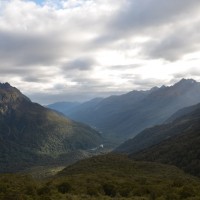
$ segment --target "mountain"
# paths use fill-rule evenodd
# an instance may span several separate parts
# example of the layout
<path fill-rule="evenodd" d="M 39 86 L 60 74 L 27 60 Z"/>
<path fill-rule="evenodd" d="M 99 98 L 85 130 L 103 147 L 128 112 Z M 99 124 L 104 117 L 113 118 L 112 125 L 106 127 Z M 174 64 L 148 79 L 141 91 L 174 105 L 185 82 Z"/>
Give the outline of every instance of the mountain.
<path fill-rule="evenodd" d="M 195 105 L 187 107 L 184 108 L 179 110 L 176 112 L 170 117 L 165 121 L 165 123 L 169 123 L 174 121 L 176 119 L 183 116 L 188 114 L 200 108 L 200 104 L 195 104 Z"/>
<path fill-rule="evenodd" d="M 147 129 L 142 132 L 131 140 L 129 140 L 117 148 L 115 152 L 121 152 L 129 154 L 131 158 L 138 160 L 152 161 L 159 162 L 167 164 L 174 165 L 196 176 L 200 176 L 200 153 L 199 149 L 200 143 L 200 104 L 186 108 L 179 111 L 174 116 L 178 116 L 175 120 L 169 123 Z M 192 111 L 188 113 L 182 111 L 190 111 L 188 110 Z M 182 115 L 179 114 L 182 113 Z"/>
<path fill-rule="evenodd" d="M 120 112 L 125 109 L 124 108 L 128 107 L 144 98 L 145 95 L 146 97 L 146 92 L 140 91 L 134 91 L 127 94 L 119 96 L 111 96 L 107 98 L 103 99 L 94 99 L 80 106 L 70 113 L 67 115 L 71 118 L 88 124 L 100 131 L 103 135 L 108 137 L 108 136 L 111 130 L 117 121 L 118 124 L 123 123 L 124 119 L 120 117 Z"/>
<path fill-rule="evenodd" d="M 82 108 L 82 104 L 66 115 L 75 120 L 83 122 L 88 124 L 100 131 L 101 131 L 103 135 L 117 141 L 119 143 L 133 137 L 146 128 L 153 126 L 157 124 L 161 124 L 167 120 L 170 116 L 180 109 L 189 106 L 196 104 L 200 102 L 200 84 L 194 80 L 190 79 L 183 79 L 175 84 L 169 87 L 163 86 L 159 88 L 155 87 L 150 90 L 144 91 L 133 91 L 123 95 L 117 96 L 113 96 L 103 99 L 95 103 L 91 107 L 89 102 L 85 103 L 89 106 Z"/>
<path fill-rule="evenodd" d="M 118 147 L 115 150 L 115 152 L 127 153 L 128 154 L 135 153 L 155 145 L 158 144 L 163 141 L 172 138 L 177 137 L 188 132 L 192 129 L 192 130 L 197 131 L 200 127 L 198 123 L 200 119 L 200 104 L 197 104 L 197 105 L 185 108 L 180 110 L 170 117 L 168 121 L 169 121 L 176 116 L 178 117 L 174 119 L 174 121 L 160 125 L 157 125 L 153 127 L 149 128 L 146 129 L 133 138 L 126 141 Z M 186 114 L 184 113 L 187 113 L 182 111 L 186 111 L 190 111 L 188 110 L 192 111 Z M 182 113 L 182 115 L 179 114 Z"/>
<path fill-rule="evenodd" d="M 172 124 L 179 124 L 178 131 L 173 129 L 165 131 L 170 131 L 176 133 L 182 129 L 181 134 L 173 134 L 173 137 L 166 140 L 164 140 L 157 144 L 137 153 L 132 154 L 131 157 L 138 160 L 144 160 L 153 161 L 170 164 L 175 165 L 180 168 L 192 174 L 200 177 L 200 153 L 199 149 L 200 143 L 200 106 L 198 105 L 196 110 L 193 111 L 188 114 L 183 116 L 176 119 Z"/>
<path fill-rule="evenodd" d="M 83 122 L 85 118 L 87 118 L 94 109 L 95 111 L 96 106 L 104 99 L 102 98 L 96 98 L 92 99 L 77 106 L 73 109 L 66 113 L 63 113 L 67 116 L 71 117 L 73 120 L 73 115 L 78 115 L 78 117 L 77 121 L 79 121 Z M 92 124 L 89 125 L 93 126 Z"/>
<path fill-rule="evenodd" d="M 17 89 L 11 86 L 7 83 L 3 84 L 0 84 L 0 146 L 1 144 L 0 153 L 0 171 L 15 171 L 30 165 L 49 163 L 60 157 L 67 162 L 67 154 L 79 150 L 89 150 L 98 146 L 103 143 L 103 139 L 100 134 L 89 126 L 73 121 L 59 114 L 36 103 L 32 102 Z M 61 155 L 63 155 L 63 159 Z"/>
<path fill-rule="evenodd" d="M 68 113 L 81 104 L 82 103 L 76 102 L 58 102 L 51 104 L 47 105 L 48 108 L 55 110 L 64 114 L 67 115 L 67 113 Z"/>

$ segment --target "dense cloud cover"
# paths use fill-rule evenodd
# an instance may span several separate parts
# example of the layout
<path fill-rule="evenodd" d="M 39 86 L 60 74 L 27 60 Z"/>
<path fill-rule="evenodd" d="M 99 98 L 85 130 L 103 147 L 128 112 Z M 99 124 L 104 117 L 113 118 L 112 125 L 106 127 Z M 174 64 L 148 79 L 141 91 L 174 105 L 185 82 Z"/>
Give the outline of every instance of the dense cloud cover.
<path fill-rule="evenodd" d="M 1 82 L 6 81 L 19 88 L 33 100 L 44 104 L 56 101 L 70 100 L 83 101 L 98 96 L 106 96 L 112 94 L 118 94 L 135 89 L 147 89 L 155 85 L 170 84 L 182 78 L 194 78 L 200 81 L 200 71 L 199 67 L 200 55 L 200 14 L 200 2 L 196 0 L 118 0 L 63 0 L 59 1 L 51 0 L 25 0 L 9 0 L 0 2 L 0 58 Z"/>

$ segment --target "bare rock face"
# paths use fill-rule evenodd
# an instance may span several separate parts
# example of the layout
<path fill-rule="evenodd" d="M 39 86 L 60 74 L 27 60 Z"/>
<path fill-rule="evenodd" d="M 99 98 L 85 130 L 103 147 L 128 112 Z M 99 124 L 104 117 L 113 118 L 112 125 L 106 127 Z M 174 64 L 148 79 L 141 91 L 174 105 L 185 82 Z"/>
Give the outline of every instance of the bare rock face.
<path fill-rule="evenodd" d="M 16 108 L 19 103 L 23 101 L 26 101 L 31 102 L 28 98 L 21 93 L 17 88 L 13 87 L 8 83 L 0 83 L 0 113 L 3 115 L 8 114 L 11 110 L 12 108 Z"/>

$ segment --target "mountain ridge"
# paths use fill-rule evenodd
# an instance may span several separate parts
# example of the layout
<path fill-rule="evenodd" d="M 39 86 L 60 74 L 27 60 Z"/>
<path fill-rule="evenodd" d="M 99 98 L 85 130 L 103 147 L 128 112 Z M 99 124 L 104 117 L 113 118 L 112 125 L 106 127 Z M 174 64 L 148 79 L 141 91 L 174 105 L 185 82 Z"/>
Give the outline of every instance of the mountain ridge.
<path fill-rule="evenodd" d="M 158 144 L 163 141 L 177 136 L 182 134 L 186 132 L 192 127 L 194 128 L 194 122 L 196 125 L 196 120 L 200 118 L 200 104 L 199 104 L 192 106 L 182 109 L 173 115 L 169 118 L 168 123 L 166 122 L 163 124 L 154 126 L 146 129 L 141 132 L 135 137 L 129 140 L 128 140 L 115 149 L 116 152 L 121 152 L 130 154 L 132 153 L 136 153 L 140 151 L 150 147 Z M 172 117 L 174 118 L 176 116 L 178 117 L 171 121 Z M 188 112 L 186 115 L 186 111 Z M 196 126 L 198 127 L 198 123 Z M 182 113 L 182 115 L 179 114 Z"/>
<path fill-rule="evenodd" d="M 78 150 L 88 150 L 96 147 L 103 143 L 104 140 L 100 134 L 89 126 L 76 122 L 38 104 L 32 102 L 17 89 L 11 86 L 7 83 L 0 85 L 0 142 L 3 146 L 0 150 L 0 162 L 1 170 L 12 168 L 13 162 L 17 162 L 20 168 L 29 164 L 33 164 L 35 158 L 35 163 L 44 163 L 52 161 L 61 154 L 63 154 Z"/>
<path fill-rule="evenodd" d="M 90 106 L 90 101 L 85 103 L 89 106 L 83 108 L 82 110 L 81 105 L 73 111 L 73 110 L 66 115 L 73 119 L 90 125 L 100 131 L 104 136 L 113 139 L 114 137 L 118 144 L 119 143 L 124 141 L 135 136 L 144 129 L 155 125 L 164 123 L 172 114 L 182 108 L 193 105 L 200 102 L 200 83 L 192 79 L 181 79 L 180 81 L 171 86 L 153 87 L 152 89 L 145 91 L 132 91 L 128 93 L 122 95 L 116 96 L 112 96 L 103 99 L 95 104 Z"/>
<path fill-rule="evenodd" d="M 132 158 L 139 161 L 143 161 L 158 162 L 160 163 L 174 165 L 182 169 L 186 172 L 192 174 L 196 176 L 200 176 L 200 153 L 199 149 L 200 143 L 200 104 L 183 109 L 177 112 L 174 116 L 178 116 L 171 122 L 158 126 L 153 127 L 145 130 L 132 139 L 119 146 L 115 151 L 116 152 L 126 153 Z M 188 112 L 182 112 L 186 110 Z M 182 115 L 179 114 L 182 113 Z"/>

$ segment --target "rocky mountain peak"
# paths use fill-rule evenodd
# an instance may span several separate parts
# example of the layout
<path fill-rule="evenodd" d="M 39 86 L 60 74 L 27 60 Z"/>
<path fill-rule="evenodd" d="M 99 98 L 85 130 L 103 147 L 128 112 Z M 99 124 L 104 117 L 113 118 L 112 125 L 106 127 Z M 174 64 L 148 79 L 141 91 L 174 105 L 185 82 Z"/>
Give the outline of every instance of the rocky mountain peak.
<path fill-rule="evenodd" d="M 0 83 L 0 114 L 6 114 L 12 108 L 16 108 L 19 103 L 23 101 L 28 102 L 32 102 L 16 88 L 11 86 L 10 84 L 6 82 L 7 83 Z"/>
<path fill-rule="evenodd" d="M 196 85 L 198 82 L 193 79 L 186 79 L 184 78 L 182 79 L 173 86 L 183 86 L 181 87 Z"/>

